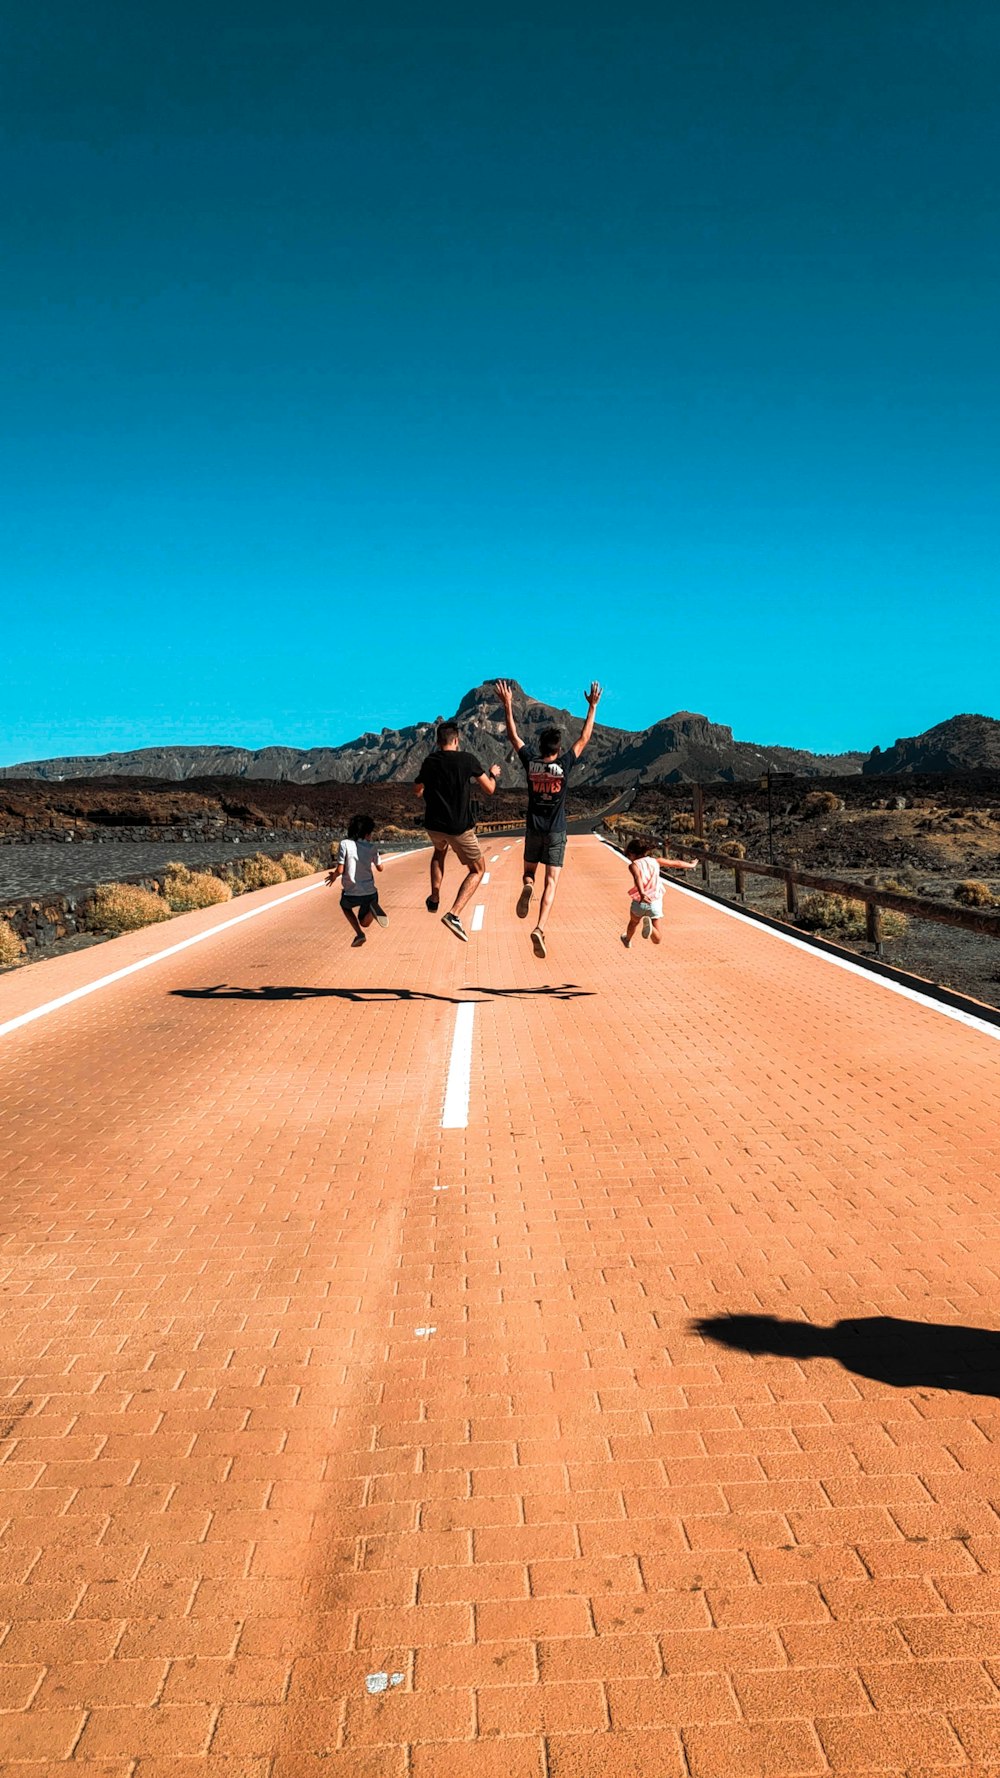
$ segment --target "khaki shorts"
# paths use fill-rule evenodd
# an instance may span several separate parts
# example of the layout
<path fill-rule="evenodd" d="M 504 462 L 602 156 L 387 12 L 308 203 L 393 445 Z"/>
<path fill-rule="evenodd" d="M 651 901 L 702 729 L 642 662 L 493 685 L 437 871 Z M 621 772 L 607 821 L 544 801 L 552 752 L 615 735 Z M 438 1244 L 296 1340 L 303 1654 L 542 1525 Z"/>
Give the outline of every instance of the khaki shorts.
<path fill-rule="evenodd" d="M 474 829 L 470 829 L 460 834 L 449 834 L 428 830 L 428 835 L 436 851 L 453 850 L 467 870 L 481 863 L 483 857 L 478 837 Z"/>

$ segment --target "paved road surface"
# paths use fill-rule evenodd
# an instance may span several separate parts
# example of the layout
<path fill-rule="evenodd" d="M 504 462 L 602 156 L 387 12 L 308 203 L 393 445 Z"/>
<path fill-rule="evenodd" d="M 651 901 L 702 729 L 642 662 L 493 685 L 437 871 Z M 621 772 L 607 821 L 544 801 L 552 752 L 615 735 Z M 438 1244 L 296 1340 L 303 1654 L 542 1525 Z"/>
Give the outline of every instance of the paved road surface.
<path fill-rule="evenodd" d="M 671 895 L 668 943 L 622 951 L 623 865 L 593 839 L 573 842 L 547 963 L 536 962 L 514 912 L 518 850 L 497 840 L 480 932 L 463 948 L 423 909 L 425 859 L 393 863 L 384 893 L 393 923 L 356 952 L 329 892 L 290 884 L 224 907 L 16 973 L 0 982 L 0 1023 L 188 937 L 211 936 L 0 1038 L 0 1351 L 0 1706 L 0 1771 L 34 1777 L 70 1764 L 99 1778 L 724 1778 L 1000 1772 L 1000 1527 L 997 1482 L 996 1040 L 688 896 Z M 457 1030 L 472 1020 L 467 1125 Z M 441 1128 L 448 1076 L 459 1122 Z"/>

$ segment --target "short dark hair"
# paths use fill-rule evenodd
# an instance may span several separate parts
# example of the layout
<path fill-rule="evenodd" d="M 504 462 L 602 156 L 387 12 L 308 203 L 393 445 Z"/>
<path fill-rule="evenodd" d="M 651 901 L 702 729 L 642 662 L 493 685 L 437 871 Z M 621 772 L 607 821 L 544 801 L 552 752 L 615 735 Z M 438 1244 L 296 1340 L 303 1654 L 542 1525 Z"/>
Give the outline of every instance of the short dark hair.
<path fill-rule="evenodd" d="M 437 742 L 439 747 L 443 747 L 447 744 L 459 738 L 459 730 L 457 724 L 451 720 L 439 724 L 437 728 Z"/>
<path fill-rule="evenodd" d="M 366 839 L 375 831 L 376 823 L 372 816 L 363 813 L 353 816 L 350 820 L 348 825 L 347 836 L 350 840 L 357 841 Z"/>
<path fill-rule="evenodd" d="M 646 836 L 645 838 L 633 838 L 626 845 L 626 855 L 631 859 L 637 859 L 650 854 L 656 850 L 656 841 Z"/>
<path fill-rule="evenodd" d="M 560 748 L 562 740 L 562 731 L 559 727 L 551 726 L 542 730 L 539 737 L 539 747 L 542 755 L 557 752 Z"/>

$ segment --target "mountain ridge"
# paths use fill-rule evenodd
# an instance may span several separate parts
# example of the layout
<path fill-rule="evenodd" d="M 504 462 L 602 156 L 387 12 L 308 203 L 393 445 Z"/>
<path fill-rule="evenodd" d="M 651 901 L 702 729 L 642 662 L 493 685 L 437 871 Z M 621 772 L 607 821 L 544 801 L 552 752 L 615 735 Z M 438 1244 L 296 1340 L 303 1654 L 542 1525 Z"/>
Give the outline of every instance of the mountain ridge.
<path fill-rule="evenodd" d="M 783 745 L 736 741 L 731 728 L 692 711 L 678 711 L 638 731 L 598 723 L 574 781 L 623 787 L 633 783 L 748 780 L 771 770 L 815 777 L 1000 767 L 1000 721 L 982 716 L 957 715 L 914 737 L 897 740 L 892 748 L 825 755 Z M 279 746 L 251 749 L 221 744 L 141 748 L 105 754 L 53 757 L 0 768 L 0 778 L 50 780 L 115 776 L 175 782 L 222 776 L 309 785 L 324 782 L 360 784 L 412 779 L 432 746 L 439 716 L 402 727 L 370 731 L 337 746 L 306 749 Z M 465 693 L 456 712 L 465 748 L 482 756 L 484 764 L 503 763 L 510 753 L 502 712 L 489 679 Z M 583 716 L 529 697 L 514 680 L 517 723 L 526 740 L 534 742 L 543 726 L 561 726 L 568 746 L 582 726 Z"/>

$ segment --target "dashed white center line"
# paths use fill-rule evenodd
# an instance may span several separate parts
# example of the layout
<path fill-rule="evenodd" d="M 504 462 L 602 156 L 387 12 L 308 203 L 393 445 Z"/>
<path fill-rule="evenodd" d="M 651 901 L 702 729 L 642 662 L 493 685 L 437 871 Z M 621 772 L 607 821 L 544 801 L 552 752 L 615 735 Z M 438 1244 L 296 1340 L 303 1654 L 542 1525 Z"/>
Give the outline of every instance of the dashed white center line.
<path fill-rule="evenodd" d="M 471 922 L 471 931 L 475 932 L 481 930 L 483 924 L 485 912 L 484 904 L 480 904 L 475 907 Z"/>
<path fill-rule="evenodd" d="M 488 870 L 484 872 L 482 881 L 484 886 L 489 883 L 491 874 Z"/>
<path fill-rule="evenodd" d="M 441 1126 L 445 1129 L 468 1127 L 473 1026 L 475 1014 L 475 1002 L 466 1002 L 457 1006 Z"/>
<path fill-rule="evenodd" d="M 499 860 L 500 855 L 498 854 L 496 855 L 492 855 L 490 861 L 491 863 L 496 862 Z"/>

